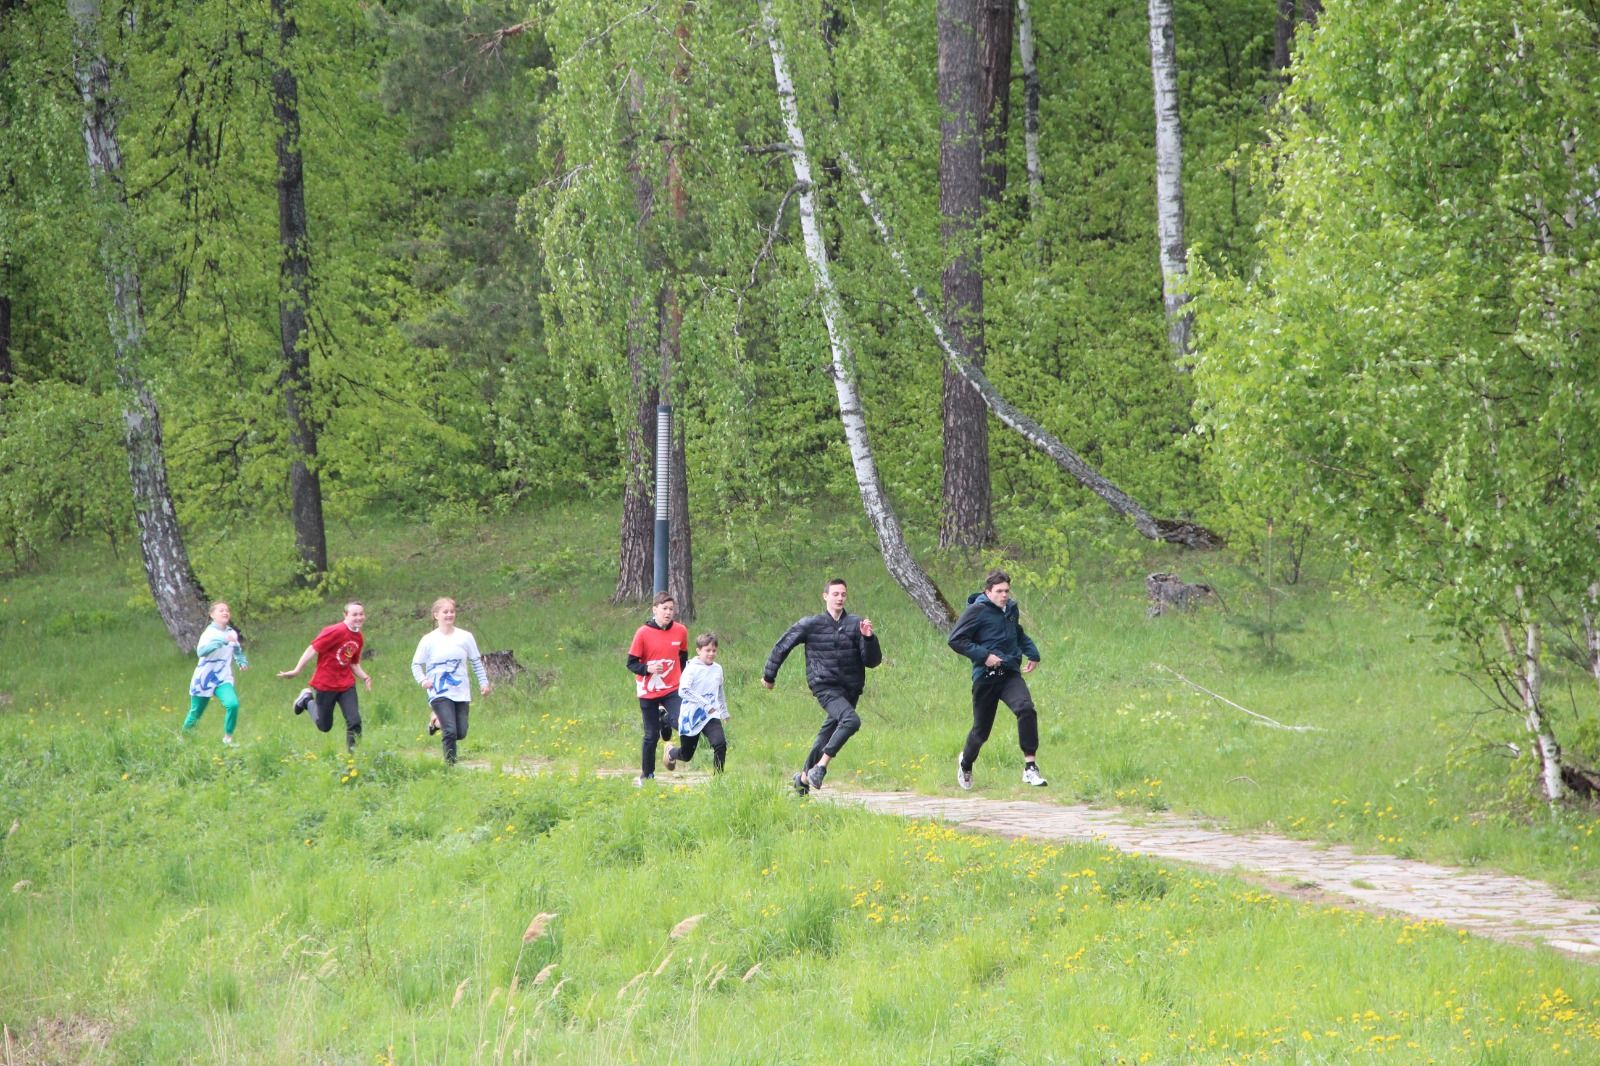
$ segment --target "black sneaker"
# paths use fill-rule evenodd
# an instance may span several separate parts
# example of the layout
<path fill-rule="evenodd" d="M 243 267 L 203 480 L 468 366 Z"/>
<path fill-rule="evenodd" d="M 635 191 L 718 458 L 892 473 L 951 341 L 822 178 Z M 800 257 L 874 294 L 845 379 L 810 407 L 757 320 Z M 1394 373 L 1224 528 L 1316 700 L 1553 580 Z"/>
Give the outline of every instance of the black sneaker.
<path fill-rule="evenodd" d="M 678 752 L 676 748 L 669 745 L 664 756 L 664 766 L 667 771 L 675 771 L 677 767 L 678 757 Z"/>
<path fill-rule="evenodd" d="M 811 790 L 817 790 L 823 787 L 823 783 L 826 772 L 826 767 L 821 764 L 818 764 L 813 766 L 807 775 L 807 782 Z"/>
<path fill-rule="evenodd" d="M 809 793 L 811 787 L 809 781 L 807 773 L 803 772 L 798 772 L 793 775 L 791 779 L 794 789 L 798 794 L 803 796 Z"/>
<path fill-rule="evenodd" d="M 431 719 L 427 727 L 427 733 L 430 737 L 440 732 L 441 726 L 437 719 Z"/>
<path fill-rule="evenodd" d="M 305 687 L 297 696 L 292 705 L 294 714 L 298 715 L 303 713 L 307 710 L 315 695 L 314 690 L 309 687 Z"/>

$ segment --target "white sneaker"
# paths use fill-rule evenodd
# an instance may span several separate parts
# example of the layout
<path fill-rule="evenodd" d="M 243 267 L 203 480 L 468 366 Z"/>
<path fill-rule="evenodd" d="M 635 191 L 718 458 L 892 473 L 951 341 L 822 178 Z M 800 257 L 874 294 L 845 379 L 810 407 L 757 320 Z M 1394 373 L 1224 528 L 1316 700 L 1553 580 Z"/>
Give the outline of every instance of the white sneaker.
<path fill-rule="evenodd" d="M 652 781 L 654 780 L 653 776 L 649 777 L 642 776 L 636 776 L 633 780 L 633 786 L 637 788 L 642 788 L 647 781 Z"/>
<path fill-rule="evenodd" d="M 963 768 L 962 763 L 961 756 L 958 754 L 956 782 L 961 789 L 970 791 L 973 787 L 973 783 L 972 772 L 968 769 Z"/>
<path fill-rule="evenodd" d="M 233 746 L 235 743 L 234 738 L 230 735 L 224 735 L 222 739 L 222 744 L 226 746 Z"/>
<path fill-rule="evenodd" d="M 1048 786 L 1048 782 L 1039 771 L 1036 766 L 1025 766 L 1022 775 L 1023 782 L 1028 785 L 1038 787 Z"/>

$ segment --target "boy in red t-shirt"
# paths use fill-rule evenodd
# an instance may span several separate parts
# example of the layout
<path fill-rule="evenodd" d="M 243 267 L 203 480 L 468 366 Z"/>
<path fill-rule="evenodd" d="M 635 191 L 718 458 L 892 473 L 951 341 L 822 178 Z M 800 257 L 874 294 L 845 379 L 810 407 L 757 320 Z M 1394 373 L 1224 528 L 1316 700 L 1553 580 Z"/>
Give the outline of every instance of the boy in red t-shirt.
<path fill-rule="evenodd" d="M 636 630 L 627 658 L 627 668 L 636 675 L 636 693 L 639 699 L 642 726 L 641 773 L 634 783 L 639 786 L 654 777 L 657 741 L 670 740 L 672 722 L 676 722 L 680 708 L 678 690 L 683 668 L 688 659 L 688 639 L 685 627 L 674 620 L 676 608 L 673 596 L 664 591 L 656 594 L 652 603 L 652 619 Z"/>
<path fill-rule="evenodd" d="M 292 705 L 295 714 L 303 713 L 309 705 L 313 708 L 313 719 L 317 729 L 325 733 L 331 731 L 333 706 L 338 704 L 346 723 L 347 751 L 353 751 L 362 730 L 355 681 L 359 677 L 370 693 L 372 687 L 371 678 L 362 668 L 359 662 L 364 644 L 363 628 L 365 617 L 364 606 L 357 601 L 345 604 L 343 620 L 323 629 L 305 650 L 293 669 L 278 673 L 281 678 L 295 677 L 314 656 L 317 662 L 309 688 L 303 689 Z"/>

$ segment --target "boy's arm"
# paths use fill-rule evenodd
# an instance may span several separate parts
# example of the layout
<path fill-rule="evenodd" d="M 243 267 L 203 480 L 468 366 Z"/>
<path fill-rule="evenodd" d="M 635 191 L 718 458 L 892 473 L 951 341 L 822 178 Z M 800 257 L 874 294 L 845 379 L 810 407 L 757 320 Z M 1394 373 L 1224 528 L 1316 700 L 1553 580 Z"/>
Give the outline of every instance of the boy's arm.
<path fill-rule="evenodd" d="M 974 642 L 972 638 L 978 616 L 977 605 L 967 607 L 950 633 L 947 642 L 952 650 L 970 659 L 975 665 L 983 666 L 991 653 L 989 649 Z"/>
<path fill-rule="evenodd" d="M 805 642 L 805 634 L 808 618 L 802 618 L 791 626 L 779 639 L 770 653 L 763 669 L 762 680 L 766 687 L 771 688 L 784 661 L 796 645 Z"/>
<path fill-rule="evenodd" d="M 299 660 L 293 668 L 287 671 L 279 672 L 278 676 L 286 678 L 296 676 L 310 660 L 317 656 L 317 652 L 314 646 L 308 645 L 302 654 Z"/>

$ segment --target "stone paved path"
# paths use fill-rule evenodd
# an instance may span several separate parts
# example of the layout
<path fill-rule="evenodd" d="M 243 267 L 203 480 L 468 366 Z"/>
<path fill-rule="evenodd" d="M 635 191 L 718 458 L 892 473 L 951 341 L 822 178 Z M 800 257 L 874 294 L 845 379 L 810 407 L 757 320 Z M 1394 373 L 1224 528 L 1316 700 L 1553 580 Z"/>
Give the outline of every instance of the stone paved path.
<path fill-rule="evenodd" d="M 1120 812 L 1073 805 L 829 788 L 812 794 L 816 798 L 912 818 L 943 821 L 964 829 L 1015 838 L 1093 843 L 1154 858 L 1265 879 L 1281 891 L 1312 889 L 1345 897 L 1367 907 L 1437 921 L 1481 935 L 1504 940 L 1539 943 L 1600 963 L 1600 905 L 1561 897 L 1549 884 L 1516 876 L 1445 867 L 1389 856 L 1360 854 L 1347 847 L 1291 839 L 1258 833 L 1232 833 L 1174 816 L 1150 815 L 1136 822 Z"/>

